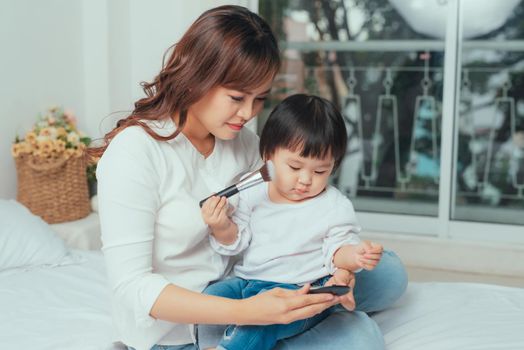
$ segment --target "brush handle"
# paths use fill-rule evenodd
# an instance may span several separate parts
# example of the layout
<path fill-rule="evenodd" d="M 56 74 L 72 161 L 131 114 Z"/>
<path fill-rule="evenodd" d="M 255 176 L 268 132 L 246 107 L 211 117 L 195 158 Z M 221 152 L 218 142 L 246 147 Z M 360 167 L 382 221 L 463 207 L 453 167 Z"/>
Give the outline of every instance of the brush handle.
<path fill-rule="evenodd" d="M 210 198 L 214 196 L 224 197 L 228 198 L 233 195 L 239 192 L 239 191 L 236 185 L 231 185 L 231 186 L 211 196 L 207 197 L 199 202 L 199 206 L 202 207 L 205 201 Z"/>

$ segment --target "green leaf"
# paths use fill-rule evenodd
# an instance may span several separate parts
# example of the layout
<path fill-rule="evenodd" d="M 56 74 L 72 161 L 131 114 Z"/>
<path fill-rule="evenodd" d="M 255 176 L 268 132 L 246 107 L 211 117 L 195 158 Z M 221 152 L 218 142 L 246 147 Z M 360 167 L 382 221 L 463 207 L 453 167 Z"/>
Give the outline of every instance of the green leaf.
<path fill-rule="evenodd" d="M 89 137 L 81 137 L 79 140 L 87 146 L 89 146 L 89 145 L 91 142 L 91 138 Z"/>

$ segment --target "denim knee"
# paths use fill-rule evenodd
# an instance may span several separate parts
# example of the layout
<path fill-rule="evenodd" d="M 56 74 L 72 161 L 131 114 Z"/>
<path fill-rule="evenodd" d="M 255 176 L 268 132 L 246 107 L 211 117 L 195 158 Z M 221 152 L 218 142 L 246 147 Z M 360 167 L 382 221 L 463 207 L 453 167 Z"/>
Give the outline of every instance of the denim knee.
<path fill-rule="evenodd" d="M 376 322 L 365 313 L 360 311 L 349 312 L 345 310 L 340 310 L 331 314 L 330 316 L 313 328 L 305 332 L 294 337 L 282 340 L 277 343 L 275 350 L 293 350 L 297 349 L 306 350 L 333 349 L 364 350 L 385 350 L 384 338 Z"/>
<path fill-rule="evenodd" d="M 364 350 L 385 350 L 385 344 L 383 335 L 377 323 L 365 313 L 360 311 L 354 311 L 352 316 L 358 320 L 352 323 L 353 328 L 351 330 L 353 338 L 352 343 L 358 345 L 353 349 Z"/>
<path fill-rule="evenodd" d="M 384 251 L 383 255 L 381 260 L 374 270 L 368 271 L 362 271 L 356 274 L 356 283 L 354 292 L 357 310 L 370 313 L 385 310 L 395 303 L 404 292 L 408 282 L 407 273 L 401 261 L 395 253 L 390 251 Z"/>
<path fill-rule="evenodd" d="M 383 291 L 387 294 L 391 305 L 402 296 L 406 289 L 408 284 L 408 277 L 407 272 L 402 262 L 395 252 L 391 251 L 385 251 L 384 254 L 389 261 L 389 265 L 390 273 L 393 277 L 389 282 L 387 290 Z"/>

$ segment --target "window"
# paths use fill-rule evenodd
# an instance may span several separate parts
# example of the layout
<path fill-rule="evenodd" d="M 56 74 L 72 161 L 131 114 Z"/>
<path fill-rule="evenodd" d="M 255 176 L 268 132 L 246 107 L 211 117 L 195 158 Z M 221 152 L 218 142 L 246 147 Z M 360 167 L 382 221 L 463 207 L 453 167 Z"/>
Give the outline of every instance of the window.
<path fill-rule="evenodd" d="M 398 231 L 446 236 L 453 235 L 454 230 L 471 233 L 479 230 L 477 226 L 454 228 L 455 223 L 462 224 L 474 221 L 523 225 L 524 215 L 515 215 L 524 208 L 524 29 L 521 19 L 524 15 L 524 0 L 508 0 L 504 2 L 455 0 L 349 0 L 281 1 L 259 0 L 259 12 L 270 24 L 280 40 L 284 59 L 282 70 L 276 80 L 269 108 L 289 94 L 301 92 L 318 94 L 336 103 L 345 117 L 349 136 L 349 144 L 344 162 L 332 180 L 333 184 L 349 196 L 371 229 L 388 230 L 397 223 L 405 227 Z M 504 227 L 511 237 L 521 226 Z M 259 117 L 259 129 L 263 126 L 267 111 Z"/>
<path fill-rule="evenodd" d="M 524 27 L 522 19 L 524 15 L 524 1 L 507 1 L 499 4 L 494 8 L 490 19 L 498 24 L 489 32 L 470 33 L 465 30 L 462 52 L 459 105 L 457 130 L 458 135 L 454 209 L 453 214 L 454 219 L 508 223 L 524 225 L 524 159 Z M 464 16 L 464 28 L 475 26 L 475 18 Z"/>

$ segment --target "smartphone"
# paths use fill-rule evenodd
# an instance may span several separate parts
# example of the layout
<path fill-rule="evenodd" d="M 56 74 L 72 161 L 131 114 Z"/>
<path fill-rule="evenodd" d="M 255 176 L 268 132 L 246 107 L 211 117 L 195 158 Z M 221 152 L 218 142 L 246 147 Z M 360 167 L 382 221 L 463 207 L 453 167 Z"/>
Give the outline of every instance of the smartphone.
<path fill-rule="evenodd" d="M 349 286 L 335 285 L 331 285 L 333 286 L 312 287 L 309 291 L 308 293 L 311 294 L 330 293 L 339 296 L 344 295 L 350 292 L 351 288 Z"/>

